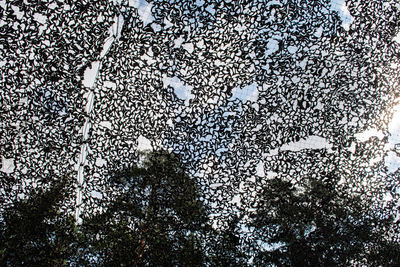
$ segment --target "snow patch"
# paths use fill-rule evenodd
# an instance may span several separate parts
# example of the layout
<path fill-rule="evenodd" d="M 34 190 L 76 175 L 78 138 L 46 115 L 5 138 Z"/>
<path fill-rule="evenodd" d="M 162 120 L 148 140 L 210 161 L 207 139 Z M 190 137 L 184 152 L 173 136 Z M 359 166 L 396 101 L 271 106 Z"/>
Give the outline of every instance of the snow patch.
<path fill-rule="evenodd" d="M 105 81 L 103 84 L 104 87 L 106 88 L 110 88 L 115 90 L 116 88 L 116 83 L 109 81 Z"/>
<path fill-rule="evenodd" d="M 290 46 L 287 48 L 289 53 L 294 54 L 297 52 L 298 48 L 299 47 L 294 46 Z"/>
<path fill-rule="evenodd" d="M 14 159 L 2 157 L 2 168 L 0 170 L 1 171 L 8 174 L 13 173 L 15 169 L 14 160 Z"/>
<path fill-rule="evenodd" d="M 14 12 L 14 13 L 18 20 L 22 19 L 24 15 L 24 13 L 20 11 L 19 7 L 15 6 L 11 6 L 11 7 Z"/>
<path fill-rule="evenodd" d="M 194 47 L 192 43 L 186 43 L 181 46 L 190 53 L 192 53 L 194 51 Z"/>
<path fill-rule="evenodd" d="M 183 36 L 179 36 L 178 38 L 174 40 L 174 48 L 181 48 L 179 47 L 183 44 L 184 40 Z"/>
<path fill-rule="evenodd" d="M 386 150 L 390 150 L 385 158 L 385 165 L 387 166 L 389 173 L 394 172 L 399 168 L 400 168 L 400 154 L 398 150 L 398 148 L 400 144 L 400 105 L 399 105 L 394 108 L 394 114 L 392 118 L 392 119 L 388 125 L 389 136 L 388 137 L 388 142 L 385 146 Z"/>
<path fill-rule="evenodd" d="M 103 46 L 103 48 L 100 54 L 100 58 L 103 58 L 107 53 L 110 49 L 114 41 L 114 38 L 112 37 L 108 37 L 110 38 L 107 38 Z"/>

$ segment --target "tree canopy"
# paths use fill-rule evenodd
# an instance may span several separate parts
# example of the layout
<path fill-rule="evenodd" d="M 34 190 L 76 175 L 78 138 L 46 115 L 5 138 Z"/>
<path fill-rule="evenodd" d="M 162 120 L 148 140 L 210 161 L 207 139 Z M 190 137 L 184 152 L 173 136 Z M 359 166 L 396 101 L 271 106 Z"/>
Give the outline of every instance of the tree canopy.
<path fill-rule="evenodd" d="M 65 206 L 67 201 L 71 200 L 74 190 L 73 181 L 67 176 L 60 179 L 54 179 L 50 184 L 48 189 L 38 188 L 30 193 L 26 198 L 16 200 L 12 206 L 3 209 L 0 225 L 0 264 L 6 266 L 18 266 L 22 265 L 31 266 L 60 266 L 65 265 L 70 257 L 75 254 L 77 247 L 77 241 L 75 219 L 71 212 L 69 213 Z"/>
<path fill-rule="evenodd" d="M 394 224 L 394 215 L 386 209 L 374 210 L 369 201 L 363 200 L 361 195 L 349 194 L 347 190 L 338 184 L 339 177 L 332 173 L 325 176 L 316 178 L 306 177 L 301 185 L 296 185 L 292 182 L 276 177 L 268 181 L 259 193 L 255 212 L 252 217 L 251 225 L 255 230 L 255 236 L 260 242 L 256 249 L 255 262 L 260 265 L 273 264 L 280 266 L 345 266 L 361 264 L 390 264 L 398 262 L 399 245 L 388 241 L 388 235 Z M 389 250 L 392 254 L 388 255 Z"/>
<path fill-rule="evenodd" d="M 200 265 L 204 260 L 204 232 L 209 228 L 205 204 L 201 200 L 201 194 L 198 183 L 188 175 L 177 157 L 164 151 L 158 151 L 147 155 L 144 161 L 129 168 L 119 171 L 110 178 L 110 183 L 114 184 L 119 191 L 119 195 L 108 204 L 105 211 L 91 217 L 85 218 L 83 226 L 93 250 L 105 266 L 120 264 L 127 266 L 152 265 Z"/>
<path fill-rule="evenodd" d="M 55 266 L 268 266 L 345 266 L 362 264 L 385 265 L 399 263 L 400 247 L 395 241 L 397 232 L 393 208 L 389 205 L 374 206 L 372 200 L 351 192 L 339 182 L 340 178 L 337 173 L 306 177 L 298 184 L 280 177 L 265 180 L 264 185 L 257 192 L 253 209 L 231 217 L 225 227 L 214 227 L 210 219 L 210 203 L 205 202 L 201 185 L 188 172 L 178 157 L 163 150 L 144 154 L 144 159 L 127 168 L 114 171 L 109 178 L 110 185 L 114 190 L 112 197 L 103 199 L 105 205 L 97 212 L 84 213 L 81 224 L 77 224 L 67 203 L 74 195 L 74 182 L 68 176 L 51 181 L 47 189 L 38 188 L 25 198 L 17 200 L 2 211 L 0 238 L 0 265 Z M 247 220 L 242 219 L 247 215 Z"/>

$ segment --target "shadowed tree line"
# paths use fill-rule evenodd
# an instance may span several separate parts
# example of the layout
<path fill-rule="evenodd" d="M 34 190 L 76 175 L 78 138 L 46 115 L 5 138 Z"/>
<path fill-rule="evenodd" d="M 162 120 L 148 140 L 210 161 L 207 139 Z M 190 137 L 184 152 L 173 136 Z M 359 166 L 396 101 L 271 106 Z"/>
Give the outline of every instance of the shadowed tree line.
<path fill-rule="evenodd" d="M 400 249 L 394 234 L 399 234 L 390 205 L 374 210 L 369 202 L 360 195 L 352 195 L 339 185 L 339 177 L 331 174 L 316 178 L 306 177 L 301 186 L 277 177 L 269 180 L 257 193 L 253 211 L 248 213 L 248 220 L 233 218 L 224 229 L 216 229 L 209 220 L 210 210 L 197 181 L 189 175 L 177 156 L 163 151 L 146 154 L 144 161 L 130 168 L 118 171 L 110 177 L 109 183 L 117 192 L 101 211 L 84 216 L 81 224 L 77 225 L 71 211 L 66 208 L 66 203 L 75 197 L 75 183 L 68 177 L 52 181 L 48 189 L 38 189 L 27 198 L 15 201 L 13 205 L 3 210 L 0 225 L 0 262 L 2 266 L 217 266 L 348 266 L 360 264 L 391 266 L 399 262 Z"/>

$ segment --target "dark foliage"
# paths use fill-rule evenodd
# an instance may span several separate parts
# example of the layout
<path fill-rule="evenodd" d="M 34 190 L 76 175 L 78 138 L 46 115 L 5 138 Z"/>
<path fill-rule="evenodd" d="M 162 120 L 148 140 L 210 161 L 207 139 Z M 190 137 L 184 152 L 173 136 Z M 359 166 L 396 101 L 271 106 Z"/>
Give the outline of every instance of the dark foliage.
<path fill-rule="evenodd" d="M 87 238 L 92 254 L 97 255 L 100 262 L 106 266 L 139 266 L 143 265 L 160 266 L 173 266 L 177 265 L 196 266 L 201 265 L 205 259 L 203 236 L 208 227 L 206 210 L 205 205 L 201 202 L 199 188 L 195 181 L 186 174 L 177 157 L 166 152 L 160 151 L 149 154 L 141 165 L 136 165 L 128 170 L 124 170 L 112 177 L 111 183 L 118 185 L 121 191 L 119 196 L 110 202 L 106 211 L 84 220 L 83 228 Z"/>
<path fill-rule="evenodd" d="M 74 255 L 77 248 L 77 237 L 75 233 L 75 220 L 73 216 L 65 212 L 64 206 L 65 202 L 69 200 L 73 192 L 73 183 L 69 177 L 66 177 L 52 182 L 49 189 L 38 188 L 33 192 L 26 199 L 18 200 L 10 207 L 6 208 L 2 213 L 0 235 L 0 264 L 3 266 L 59 266 L 66 265 L 69 258 Z"/>
<path fill-rule="evenodd" d="M 333 174 L 319 179 L 307 177 L 303 186 L 295 186 L 292 182 L 286 181 L 277 177 L 269 181 L 259 195 L 256 212 L 253 216 L 251 225 L 255 230 L 256 236 L 262 245 L 256 247 L 256 253 L 255 261 L 257 265 L 275 264 L 279 266 L 345 266 L 361 264 L 386 265 L 398 262 L 399 245 L 389 241 L 389 235 L 391 228 L 394 224 L 394 217 L 386 209 L 372 210 L 370 201 L 363 199 L 361 195 L 351 195 L 337 184 L 338 180 Z M 390 250 L 391 256 L 387 254 Z"/>

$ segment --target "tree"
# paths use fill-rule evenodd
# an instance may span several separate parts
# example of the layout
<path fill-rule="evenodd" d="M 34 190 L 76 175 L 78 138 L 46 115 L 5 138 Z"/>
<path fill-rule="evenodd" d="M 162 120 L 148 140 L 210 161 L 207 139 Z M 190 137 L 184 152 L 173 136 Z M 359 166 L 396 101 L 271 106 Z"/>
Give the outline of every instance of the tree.
<path fill-rule="evenodd" d="M 208 260 L 209 266 L 247 266 L 248 260 L 248 256 L 243 249 L 244 247 L 245 237 L 240 231 L 240 217 L 235 216 L 228 221 L 228 227 L 224 229 L 214 229 L 210 233 L 208 242 L 209 256 Z"/>
<path fill-rule="evenodd" d="M 18 200 L 11 206 L 3 210 L 0 227 L 0 265 L 5 266 L 18 266 L 22 265 L 31 266 L 57 266 L 66 265 L 70 257 L 74 255 L 77 249 L 75 221 L 73 215 L 65 212 L 64 205 L 70 198 L 73 194 L 73 183 L 70 177 L 64 177 L 64 178 L 50 182 L 49 189 L 37 188 L 26 199 Z"/>
<path fill-rule="evenodd" d="M 197 266 L 203 264 L 205 257 L 203 237 L 208 228 L 206 207 L 201 200 L 198 183 L 186 173 L 177 156 L 164 151 L 156 151 L 146 155 L 143 163 L 121 171 L 111 177 L 110 183 L 118 188 L 119 196 L 111 200 L 106 206 L 106 210 L 94 216 L 84 218 L 82 228 L 88 241 L 88 250 L 99 259 L 100 263 L 106 266 L 132 266 L 153 265 L 157 266 L 184 265 Z"/>
<path fill-rule="evenodd" d="M 332 174 L 319 179 L 308 177 L 303 187 L 297 187 L 291 182 L 277 177 L 268 181 L 267 185 L 259 193 L 255 212 L 252 216 L 250 226 L 254 228 L 255 236 L 259 245 L 255 244 L 255 261 L 257 265 L 275 264 L 279 266 L 346 266 L 366 262 L 370 264 L 391 264 L 395 262 L 394 257 L 386 257 L 382 255 L 393 255 L 399 252 L 399 246 L 387 240 L 388 232 L 393 225 L 393 216 L 386 216 L 383 211 L 379 212 L 372 210 L 371 203 L 361 200 L 360 196 L 351 195 L 343 189 L 339 189 L 337 176 Z"/>

